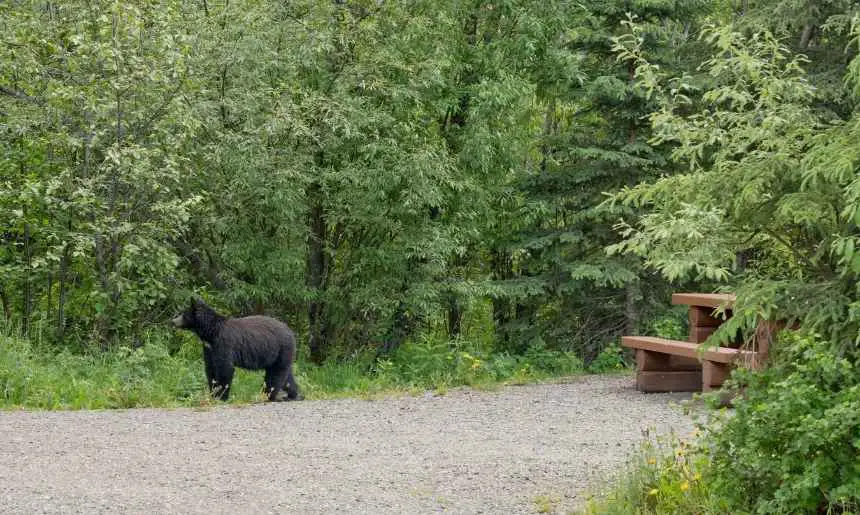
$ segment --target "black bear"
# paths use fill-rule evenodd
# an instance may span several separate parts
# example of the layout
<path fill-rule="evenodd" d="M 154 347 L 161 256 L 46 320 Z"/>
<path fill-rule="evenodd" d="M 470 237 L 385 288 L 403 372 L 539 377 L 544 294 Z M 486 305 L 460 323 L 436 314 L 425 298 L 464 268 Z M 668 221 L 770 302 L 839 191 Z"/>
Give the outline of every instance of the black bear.
<path fill-rule="evenodd" d="M 230 318 L 219 315 L 201 300 L 192 297 L 190 308 L 172 320 L 175 327 L 194 331 L 204 342 L 203 354 L 208 387 L 217 399 L 226 401 L 229 396 L 235 366 L 253 370 L 265 369 L 265 386 L 269 401 L 281 400 L 277 396 L 286 386 L 287 400 L 299 400 L 299 391 L 292 370 L 296 349 L 294 334 L 285 323 L 270 317 L 260 316 L 251 316 L 239 318 Z"/>

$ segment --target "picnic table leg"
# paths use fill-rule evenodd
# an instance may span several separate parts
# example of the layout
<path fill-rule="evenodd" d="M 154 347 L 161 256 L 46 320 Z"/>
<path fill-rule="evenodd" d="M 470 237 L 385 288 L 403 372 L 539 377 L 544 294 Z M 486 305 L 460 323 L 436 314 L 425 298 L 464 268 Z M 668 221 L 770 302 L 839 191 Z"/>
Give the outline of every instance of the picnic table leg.
<path fill-rule="evenodd" d="M 728 364 L 706 361 L 703 363 L 702 374 L 702 391 L 707 392 L 719 388 L 729 376 L 732 368 L 732 366 Z"/>
<path fill-rule="evenodd" d="M 671 356 L 667 354 L 637 349 L 636 353 L 637 363 L 637 374 L 636 381 L 638 390 L 645 392 L 664 392 L 699 391 L 702 385 L 701 380 L 701 372 L 697 363 L 692 366 L 686 363 L 677 363 L 677 356 Z"/>
<path fill-rule="evenodd" d="M 754 342 L 756 355 L 756 359 L 752 365 L 753 368 L 758 369 L 763 368 L 769 355 L 769 350 L 777 335 L 780 331 L 786 328 L 787 324 L 783 321 L 776 321 L 762 320 L 756 326 Z"/>
<path fill-rule="evenodd" d="M 688 341 L 695 343 L 702 343 L 712 334 L 713 334 L 724 321 L 711 315 L 714 309 L 708 307 L 694 306 L 690 306 L 689 311 L 689 328 Z"/>

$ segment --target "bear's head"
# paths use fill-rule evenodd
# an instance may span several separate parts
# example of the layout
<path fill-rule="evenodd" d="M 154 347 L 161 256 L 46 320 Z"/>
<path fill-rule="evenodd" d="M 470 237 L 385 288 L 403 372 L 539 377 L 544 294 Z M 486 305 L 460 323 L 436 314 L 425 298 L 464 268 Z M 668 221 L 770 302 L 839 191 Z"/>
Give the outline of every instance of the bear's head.
<path fill-rule="evenodd" d="M 176 328 L 195 330 L 211 324 L 217 316 L 211 308 L 198 298 L 192 297 L 190 301 L 190 306 L 183 313 L 172 319 L 172 323 Z"/>

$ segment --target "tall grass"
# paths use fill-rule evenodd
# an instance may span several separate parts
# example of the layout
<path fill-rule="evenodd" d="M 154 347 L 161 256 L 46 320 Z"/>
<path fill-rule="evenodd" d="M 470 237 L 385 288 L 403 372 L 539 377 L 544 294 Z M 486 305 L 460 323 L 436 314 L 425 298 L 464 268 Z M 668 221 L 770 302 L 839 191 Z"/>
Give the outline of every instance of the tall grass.
<path fill-rule="evenodd" d="M 679 514 L 713 515 L 729 513 L 725 503 L 718 499 L 706 478 L 709 465 L 706 456 L 688 443 L 672 435 L 657 438 L 646 433 L 646 440 L 607 487 L 590 500 L 583 511 L 583 515 L 621 515 L 638 514 L 642 515 Z"/>
<path fill-rule="evenodd" d="M 206 406 L 215 404 L 206 391 L 200 344 L 191 334 L 172 344 L 157 335 L 147 339 L 137 348 L 121 347 L 108 351 L 68 351 L 8 334 L 0 336 L 0 409 L 91 409 L 145 407 Z M 305 397 L 309 399 L 348 396 L 370 396 L 386 392 L 436 390 L 463 385 L 484 386 L 506 383 L 526 383 L 585 372 L 583 364 L 574 354 L 535 348 L 520 356 L 489 353 L 480 344 L 426 339 L 404 345 L 388 359 L 376 360 L 370 352 L 347 361 L 329 362 L 321 366 L 314 366 L 301 359 L 296 366 L 296 376 Z M 261 402 L 262 372 L 238 370 L 231 391 L 231 403 Z"/>

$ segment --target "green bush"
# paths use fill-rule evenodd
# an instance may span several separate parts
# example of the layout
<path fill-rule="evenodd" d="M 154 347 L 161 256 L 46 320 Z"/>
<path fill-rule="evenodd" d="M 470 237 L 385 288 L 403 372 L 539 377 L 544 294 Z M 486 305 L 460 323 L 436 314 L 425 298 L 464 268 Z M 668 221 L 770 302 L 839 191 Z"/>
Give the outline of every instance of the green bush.
<path fill-rule="evenodd" d="M 675 306 L 656 318 L 649 324 L 650 328 L 649 333 L 664 338 L 679 340 L 686 340 L 688 329 L 688 310 L 686 306 Z"/>
<path fill-rule="evenodd" d="M 780 340 L 775 364 L 763 372 L 736 371 L 732 382 L 744 387 L 744 397 L 736 402 L 733 414 L 718 414 L 709 424 L 704 441 L 709 443 L 707 453 L 712 465 L 711 481 L 715 490 L 729 502 L 734 509 L 763 514 L 784 513 L 812 513 L 825 510 L 835 512 L 860 510 L 860 377 L 856 364 L 833 353 L 830 346 L 818 339 L 785 332 Z"/>
<path fill-rule="evenodd" d="M 613 343 L 603 349 L 599 355 L 589 364 L 588 371 L 594 373 L 600 373 L 627 369 L 627 363 L 625 359 L 625 351 L 620 345 Z"/>

